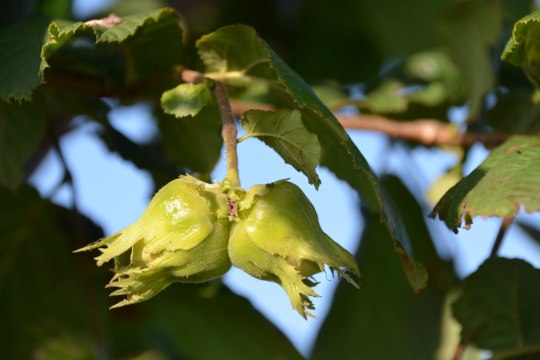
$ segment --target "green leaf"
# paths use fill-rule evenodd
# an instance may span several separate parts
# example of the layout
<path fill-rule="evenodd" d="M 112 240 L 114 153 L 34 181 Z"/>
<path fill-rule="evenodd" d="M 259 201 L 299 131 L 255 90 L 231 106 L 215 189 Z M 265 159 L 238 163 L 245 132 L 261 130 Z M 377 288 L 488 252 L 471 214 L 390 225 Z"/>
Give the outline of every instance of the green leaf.
<path fill-rule="evenodd" d="M 184 61 L 184 33 L 179 16 L 171 9 L 166 8 L 141 14 L 132 15 L 121 18 L 112 15 L 106 18 L 74 23 L 68 21 L 56 20 L 52 22 L 42 17 L 32 17 L 22 22 L 18 22 L 0 33 L 0 46 L 8 50 L 0 56 L 0 64 L 7 64 L 0 67 L 0 97 L 6 99 L 13 98 L 17 99 L 28 98 L 34 89 L 43 83 L 45 74 L 49 85 L 57 85 L 100 96 L 133 96 L 137 93 L 156 91 L 162 92 L 169 82 L 164 74 L 174 71 L 174 67 Z M 152 84 L 151 75 L 161 74 L 160 80 Z"/>
<path fill-rule="evenodd" d="M 481 165 L 447 192 L 435 207 L 431 215 L 434 218 L 437 214 L 456 234 L 464 219 L 466 229 L 470 226 L 475 216 L 496 216 L 500 217 L 516 215 L 522 206 L 529 213 L 540 210 L 540 184 L 537 180 L 540 176 L 540 138 L 536 136 L 513 136 L 503 144 L 495 149 Z"/>
<path fill-rule="evenodd" d="M 281 40 L 278 44 L 288 63 L 307 79 L 318 81 L 328 78 L 336 78 L 345 83 L 356 83 L 373 79 L 388 59 L 396 59 L 415 52 L 427 49 L 436 45 L 436 37 L 433 28 L 442 11 L 455 1 L 449 0 L 433 0 L 428 2 L 420 0 L 403 1 L 395 0 L 372 1 L 368 0 L 341 0 L 338 6 L 330 6 L 326 0 L 310 0 L 302 5 L 289 20 L 288 27 L 280 27 Z M 275 25 L 269 29 L 259 28 L 270 22 L 260 21 L 255 26 L 264 34 L 270 34 Z M 278 19 L 282 12 L 277 12 Z"/>
<path fill-rule="evenodd" d="M 43 137 L 45 132 L 45 121 L 43 113 L 32 103 L 10 104 L 0 101 L 0 185 L 12 190 L 16 189 L 22 179 L 24 166 L 26 161 L 39 144 Z"/>
<path fill-rule="evenodd" d="M 104 350 L 99 336 L 104 332 L 105 300 L 107 296 L 101 284 L 106 281 L 107 271 L 95 267 L 90 261 L 78 262 L 71 250 L 103 235 L 100 229 L 83 216 L 75 217 L 74 213 L 40 198 L 36 191 L 23 186 L 16 194 L 0 188 L 0 292 L 6 296 L 0 296 L 0 316 L 2 323 L 0 334 L 0 344 L 3 356 L 10 359 L 24 359 L 33 358 L 36 352 L 52 353 L 51 346 L 60 342 L 70 343 L 70 347 L 91 358 L 98 357 L 97 352 Z"/>
<path fill-rule="evenodd" d="M 336 293 L 329 313 L 319 333 L 312 356 L 315 359 L 433 359 L 440 340 L 441 319 L 445 297 L 455 282 L 452 264 L 439 259 L 423 217 L 423 212 L 413 196 L 396 177 L 391 176 L 384 179 L 384 184 L 399 209 L 405 215 L 405 225 L 410 233 L 416 235 L 412 240 L 416 250 L 418 259 L 427 265 L 430 276 L 430 282 L 425 290 L 417 295 L 412 292 L 396 255 L 388 245 L 393 241 L 387 229 L 379 221 L 378 214 L 368 210 L 363 211 L 366 223 L 358 252 L 359 265 L 363 272 L 360 290 L 340 284 Z"/>
<path fill-rule="evenodd" d="M 0 69 L 0 99 L 8 100 L 13 99 L 17 100 L 28 99 L 35 88 L 43 82 L 43 64 L 40 58 L 41 49 L 47 35 L 47 29 L 51 20 L 46 17 L 38 15 L 32 15 L 7 27 L 0 30 Z"/>
<path fill-rule="evenodd" d="M 322 153 L 320 164 L 329 168 L 337 177 L 346 181 L 361 194 L 363 199 L 370 208 L 382 213 L 382 218 L 396 242 L 398 248 L 403 250 L 404 269 L 408 272 L 414 286 L 425 282 L 426 274 L 420 267 L 413 266 L 412 251 L 408 237 L 399 214 L 393 210 L 391 200 L 387 199 L 375 175 L 358 149 L 333 114 L 317 97 L 313 91 L 257 34 L 252 28 L 244 25 L 233 25 L 224 27 L 199 39 L 196 44 L 201 58 L 206 66 L 206 76 L 224 82 L 234 89 L 243 88 L 250 92 L 257 92 L 264 89 L 273 100 L 273 104 L 279 109 L 297 109 L 300 113 L 304 127 L 319 138 Z"/>
<path fill-rule="evenodd" d="M 318 188 L 320 181 L 315 169 L 319 161 L 321 148 L 316 135 L 309 132 L 302 123 L 301 114 L 298 110 L 291 110 L 284 109 L 276 111 L 251 110 L 244 113 L 241 119 L 242 125 L 247 132 L 246 137 L 257 137 L 273 149 L 288 163 L 292 165 L 295 169 L 304 173 L 308 178 L 310 183 Z"/>
<path fill-rule="evenodd" d="M 216 104 L 210 104 L 202 109 L 196 116 L 183 118 L 179 119 L 173 116 L 158 112 L 157 115 L 161 138 L 163 146 L 163 151 L 168 159 L 180 167 L 188 168 L 201 174 L 210 174 L 219 159 L 222 146 L 220 114 Z"/>
<path fill-rule="evenodd" d="M 496 105 L 487 111 L 487 118 L 491 127 L 500 131 L 517 132 L 536 132 L 540 131 L 540 104 L 536 104 L 532 101 L 533 93 L 531 89 L 515 88 L 510 88 L 508 92 L 498 93 Z"/>
<path fill-rule="evenodd" d="M 534 268 L 526 262 L 519 259 L 491 258 L 482 264 L 477 271 L 465 279 L 462 297 L 454 304 L 453 313 L 462 326 L 461 338 L 465 341 L 471 341 L 480 348 L 487 349 L 495 352 L 494 357 L 505 351 L 516 351 L 516 355 L 520 355 L 519 350 L 536 345 L 536 354 L 540 353 L 540 312 L 537 307 L 540 302 L 540 270 Z"/>
<path fill-rule="evenodd" d="M 366 99 L 360 103 L 360 108 L 363 110 L 367 110 L 372 113 L 398 113 L 405 112 L 408 106 L 408 102 L 403 94 L 404 87 L 402 83 L 395 81 L 386 81 L 373 91 L 368 94 Z"/>
<path fill-rule="evenodd" d="M 496 45 L 500 35 L 503 22 L 503 9 L 498 1 L 484 0 L 471 0 L 459 2 L 441 17 L 438 26 L 438 32 L 447 49 L 449 54 L 461 71 L 466 84 L 469 99 L 470 109 L 469 117 L 474 118 L 478 113 L 484 95 L 493 88 L 495 82 L 490 54 Z"/>
<path fill-rule="evenodd" d="M 536 87 L 540 87 L 540 68 L 538 65 L 538 60 L 540 56 L 540 10 L 537 10 L 522 18 L 514 24 L 511 38 L 509 39 L 501 56 L 502 60 L 506 61 L 514 65 L 522 68 Z"/>
<path fill-rule="evenodd" d="M 212 95 L 209 91 L 205 83 L 194 84 L 184 83 L 174 88 L 163 93 L 161 100 L 161 105 L 165 113 L 173 115 L 177 117 L 195 116 L 200 112 L 202 108 L 212 101 Z"/>
<path fill-rule="evenodd" d="M 114 332 L 113 343 L 121 346 L 117 355 L 133 353 L 133 346 L 139 347 L 143 350 L 158 350 L 169 354 L 170 358 L 211 360 L 218 359 L 234 359 L 243 360 L 262 359 L 302 359 L 302 357 L 282 333 L 253 307 L 248 300 L 233 293 L 219 282 L 214 282 L 202 287 L 176 284 L 150 301 L 122 310 L 125 316 L 118 319 Z M 137 314 L 135 319 L 128 314 Z"/>
<path fill-rule="evenodd" d="M 60 18 L 65 19 L 72 17 L 73 0 L 40 0 L 39 3 L 40 10 L 45 14 L 52 17 Z"/>

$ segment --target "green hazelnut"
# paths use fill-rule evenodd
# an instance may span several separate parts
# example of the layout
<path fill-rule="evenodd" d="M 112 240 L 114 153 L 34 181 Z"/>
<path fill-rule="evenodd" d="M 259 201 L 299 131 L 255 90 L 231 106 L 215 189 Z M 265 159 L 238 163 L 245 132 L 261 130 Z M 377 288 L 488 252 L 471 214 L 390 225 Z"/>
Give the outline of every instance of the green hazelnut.
<path fill-rule="evenodd" d="M 85 251 L 99 248 L 101 254 L 96 259 L 98 266 L 115 258 L 114 276 L 108 286 L 118 288 L 110 295 L 125 295 L 126 299 L 113 306 L 117 307 L 143 301 L 152 297 L 174 282 L 203 282 L 224 275 L 229 269 L 231 265 L 227 252 L 227 246 L 230 227 L 228 198 L 222 191 L 219 184 L 208 184 L 190 176 L 183 176 L 170 182 L 158 191 L 139 220 L 113 235 L 76 251 Z"/>
<path fill-rule="evenodd" d="M 232 225 L 229 243 L 228 252 L 233 265 L 260 279 L 275 282 L 282 286 L 288 295 L 295 310 L 303 317 L 314 316 L 306 309 L 314 309 L 310 297 L 318 296 L 312 288 L 316 283 L 310 279 L 311 276 L 324 270 L 325 264 L 356 285 L 348 275 L 347 271 L 359 276 L 359 269 L 353 256 L 333 240 L 321 229 L 315 209 L 303 192 L 295 185 L 287 181 L 279 181 L 268 185 L 257 185 L 248 190 L 244 198 L 239 204 L 238 220 Z"/>

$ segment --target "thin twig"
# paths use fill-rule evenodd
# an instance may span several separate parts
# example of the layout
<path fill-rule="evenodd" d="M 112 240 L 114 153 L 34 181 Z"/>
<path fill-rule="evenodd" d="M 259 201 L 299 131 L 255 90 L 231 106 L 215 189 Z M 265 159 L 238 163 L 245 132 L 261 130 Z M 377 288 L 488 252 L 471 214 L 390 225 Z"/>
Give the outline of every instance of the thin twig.
<path fill-rule="evenodd" d="M 507 133 L 485 133 L 473 132 L 459 133 L 454 126 L 434 119 L 420 119 L 409 121 L 399 121 L 376 115 L 345 115 L 338 113 L 334 114 L 343 127 L 347 129 L 351 129 L 380 132 L 394 138 L 413 141 L 429 146 L 436 145 L 445 145 L 454 146 L 459 145 L 469 147 L 476 143 L 481 143 L 489 147 L 498 146 L 510 137 L 510 136 L 520 134 L 511 132 Z M 273 107 L 265 104 L 258 104 L 233 101 L 231 105 L 235 117 L 240 117 L 246 111 L 252 109 L 257 109 L 270 111 L 274 109 Z"/>
<path fill-rule="evenodd" d="M 508 229 L 514 218 L 514 216 L 506 216 L 504 218 L 494 243 L 491 250 L 490 257 L 491 258 L 497 257 L 498 251 L 501 245 L 505 235 Z"/>
<path fill-rule="evenodd" d="M 218 80 L 214 82 L 213 92 L 217 100 L 222 122 L 222 138 L 223 138 L 227 162 L 227 179 L 232 188 L 239 187 L 240 183 L 238 167 L 237 144 L 237 128 L 234 119 L 229 100 L 224 84 Z"/>
<path fill-rule="evenodd" d="M 55 188 L 50 196 L 52 198 L 55 194 L 64 184 L 68 184 L 70 186 L 72 195 L 72 209 L 75 216 L 75 220 L 77 221 L 79 216 L 78 204 L 77 199 L 77 193 L 73 179 L 73 177 L 64 155 L 57 138 L 53 138 L 53 146 L 57 154 L 62 166 L 64 174 L 62 179 L 56 188 Z"/>
<path fill-rule="evenodd" d="M 336 111 L 335 116 L 345 129 L 372 131 L 383 133 L 394 138 L 412 141 L 429 146 L 439 145 L 460 146 L 469 147 L 476 143 L 481 143 L 489 147 L 493 147 L 501 144 L 510 137 L 514 135 L 525 134 L 516 132 L 471 132 L 459 133 L 454 126 L 435 119 L 419 119 L 408 121 L 399 121 L 382 116 L 362 114 L 356 115 L 343 115 Z M 201 82 L 204 78 L 204 74 L 189 69 L 179 70 L 175 69 L 158 74 L 154 77 L 123 86 L 115 87 L 100 81 L 88 81 L 78 78 L 76 82 L 72 77 L 51 72 L 45 73 L 47 85 L 98 97 L 130 97 L 144 89 L 168 82 L 175 83 L 179 82 L 194 83 Z M 268 105 L 232 101 L 231 105 L 234 116 L 238 118 L 247 110 L 252 109 L 271 110 L 275 109 Z"/>

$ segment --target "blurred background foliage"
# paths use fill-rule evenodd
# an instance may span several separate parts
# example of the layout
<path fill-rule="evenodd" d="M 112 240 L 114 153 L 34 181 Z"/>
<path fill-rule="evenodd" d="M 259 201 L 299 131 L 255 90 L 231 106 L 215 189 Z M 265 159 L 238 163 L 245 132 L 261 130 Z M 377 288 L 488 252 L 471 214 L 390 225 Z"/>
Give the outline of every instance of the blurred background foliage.
<path fill-rule="evenodd" d="M 73 119 L 80 114 L 100 126 L 99 136 L 107 147 L 152 176 L 156 189 L 186 171 L 208 179 L 218 159 L 221 146 L 217 108 L 208 106 L 193 119 L 177 119 L 163 112 L 158 102 L 162 92 L 179 84 L 178 65 L 193 69 L 202 69 L 194 45 L 196 39 L 225 25 L 241 23 L 252 26 L 279 56 L 308 82 L 331 110 L 383 116 L 400 122 L 429 118 L 465 131 L 537 132 L 540 127 L 540 111 L 535 84 L 539 53 L 533 43 L 509 64 L 500 58 L 516 21 L 534 10 L 535 2 L 520 0 L 419 1 L 379 0 L 302 1 L 194 0 L 120 0 L 92 18 L 102 18 L 111 13 L 145 23 L 132 38 L 121 33 L 94 33 L 88 28 L 63 21 L 85 21 L 74 18 L 72 0 L 3 0 L 0 15 L 0 283 L 0 345 L 5 359 L 295 359 L 303 357 L 283 334 L 241 296 L 236 295 L 218 280 L 200 285 L 176 285 L 146 303 L 110 312 L 104 286 L 110 274 L 72 251 L 103 236 L 102 230 L 82 213 L 53 204 L 25 183 L 50 150 L 62 156 L 58 140 L 81 124 Z M 458 278 L 452 260 L 437 253 L 437 233 L 426 228 L 425 216 L 434 204 L 407 188 L 407 180 L 388 173 L 382 180 L 385 193 L 399 211 L 417 256 L 429 274 L 429 285 L 417 296 L 411 289 L 392 245 L 393 234 L 380 221 L 380 214 L 370 206 L 359 205 L 364 223 L 357 256 L 363 274 L 361 291 L 341 283 L 310 356 L 315 359 L 447 359 L 459 354 L 460 346 L 470 345 L 461 357 L 469 359 L 494 358 L 540 359 L 539 270 L 520 260 L 490 259 L 466 281 Z M 143 144 L 134 141 L 112 126 L 107 115 L 117 104 L 132 104 L 144 101 L 151 109 L 159 129 L 158 136 Z M 470 146 L 453 147 L 459 162 L 436 184 L 433 192 L 442 194 L 459 180 Z M 232 91 L 232 95 L 273 104 L 275 100 L 259 94 L 254 97 Z M 531 238 L 540 241 L 538 227 L 521 224 Z M 393 140 L 408 151 L 422 144 Z M 457 122 L 451 111 L 464 108 L 464 121 Z M 66 166 L 62 184 L 71 184 L 71 174 Z M 165 5 L 176 10 L 181 19 L 173 12 L 156 12 Z M 52 19 L 59 19 L 54 28 L 48 28 Z M 530 184 L 526 196 L 538 189 Z M 452 214 L 439 214 L 454 219 L 456 208 Z M 46 35 L 50 41 L 41 49 Z M 169 38 L 185 40 L 170 43 Z M 534 147 L 531 156 L 539 156 Z"/>

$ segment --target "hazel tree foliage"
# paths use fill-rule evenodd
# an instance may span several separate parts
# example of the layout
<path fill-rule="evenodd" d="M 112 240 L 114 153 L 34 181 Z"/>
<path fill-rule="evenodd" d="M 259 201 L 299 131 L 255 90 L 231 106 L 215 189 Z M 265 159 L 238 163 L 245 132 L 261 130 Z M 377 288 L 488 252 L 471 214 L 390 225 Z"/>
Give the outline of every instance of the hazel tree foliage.
<path fill-rule="evenodd" d="M 539 245 L 540 226 L 527 216 L 540 210 L 539 184 L 540 166 L 540 12 L 527 0 L 345 1 L 337 7 L 320 0 L 301 2 L 202 1 L 198 2 L 120 1 L 102 13 L 83 19 L 75 17 L 71 0 L 6 1 L 0 13 L 0 242 L 0 318 L 4 319 L 0 339 L 5 358 L 74 359 L 104 358 L 193 359 L 468 359 L 540 359 L 540 271 L 524 259 L 500 257 L 501 243 L 515 241 L 507 232 L 513 226 Z M 139 220 L 105 238 L 102 229 L 74 204 L 66 208 L 50 200 L 65 185 L 77 199 L 77 186 L 61 145 L 63 137 L 89 123 L 99 129 L 94 136 L 112 152 L 151 176 L 155 192 Z M 265 183 L 243 188 L 237 149 L 250 137 L 264 143 L 319 191 L 326 191 L 318 174 L 323 167 L 359 194 L 358 221 L 363 223 L 357 252 L 352 255 L 326 233 L 309 198 L 290 180 L 269 178 Z M 312 298 L 317 297 L 317 274 L 334 274 L 333 281 L 340 281 L 310 354 L 300 354 L 287 337 L 245 299 L 228 289 L 221 279 L 233 266 L 262 281 L 279 285 L 291 302 L 290 316 L 318 317 Z M 455 263 L 462 260 L 439 250 L 456 246 L 445 240 L 489 217 L 501 218 L 501 225 L 484 262 L 465 278 L 458 276 Z M 135 141 L 111 124 L 111 114 L 118 106 L 142 104 L 150 111 L 158 133 L 148 142 Z M 351 131 L 376 131 L 386 139 L 381 169 L 391 169 L 387 159 L 400 155 L 407 173 L 375 172 L 351 137 Z M 453 155 L 456 161 L 424 191 L 413 185 L 422 174 L 411 155 L 418 151 Z M 51 152 L 61 160 L 63 176 L 50 194 L 40 195 L 28 181 Z M 484 147 L 490 155 L 470 174 L 462 171 L 477 147 Z M 222 179 L 210 178 L 223 152 L 227 175 Z M 464 119 L 454 116 L 459 108 Z"/>

